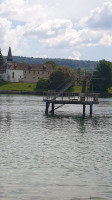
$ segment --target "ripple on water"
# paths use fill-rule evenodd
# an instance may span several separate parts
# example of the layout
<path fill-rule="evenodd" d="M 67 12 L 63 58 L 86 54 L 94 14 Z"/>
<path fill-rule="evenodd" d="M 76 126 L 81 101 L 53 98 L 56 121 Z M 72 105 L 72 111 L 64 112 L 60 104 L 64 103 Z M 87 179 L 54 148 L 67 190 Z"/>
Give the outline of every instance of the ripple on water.
<path fill-rule="evenodd" d="M 73 105 L 66 106 L 56 111 L 54 117 L 50 116 L 45 116 L 44 112 L 45 106 L 43 101 L 42 103 L 42 97 L 22 95 L 1 95 L 0 98 L 0 172 L 0 197 L 4 200 L 12 199 L 13 200 L 17 199 L 28 200 L 36 199 L 41 200 L 51 200 L 49 199 L 58 200 L 62 199 L 65 200 L 88 199 L 103 199 L 110 200 L 112 197 L 112 159 L 111 155 L 112 149 L 112 136 L 111 132 L 112 126 L 112 99 L 101 99 L 101 103 L 99 105 L 95 105 L 93 109 L 93 117 L 89 117 L 89 107 L 86 108 L 86 117 L 82 116 L 82 106 L 73 107 Z"/>

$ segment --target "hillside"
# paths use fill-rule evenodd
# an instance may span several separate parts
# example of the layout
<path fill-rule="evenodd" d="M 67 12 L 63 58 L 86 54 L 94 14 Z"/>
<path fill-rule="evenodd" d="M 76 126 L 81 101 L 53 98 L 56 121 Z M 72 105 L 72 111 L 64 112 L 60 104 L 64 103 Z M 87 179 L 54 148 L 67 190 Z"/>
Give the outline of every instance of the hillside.
<path fill-rule="evenodd" d="M 77 68 L 81 68 L 85 70 L 94 70 L 96 67 L 98 63 L 97 61 L 89 61 L 77 60 L 67 59 L 51 58 L 47 59 L 49 58 L 39 58 L 27 57 L 13 56 L 13 61 L 16 62 L 20 63 L 23 62 L 31 64 L 42 64 L 49 60 L 50 60 L 54 61 L 57 65 L 62 66 L 68 66 L 72 68 L 73 69 Z M 6 60 L 6 56 L 4 56 L 5 61 Z"/>

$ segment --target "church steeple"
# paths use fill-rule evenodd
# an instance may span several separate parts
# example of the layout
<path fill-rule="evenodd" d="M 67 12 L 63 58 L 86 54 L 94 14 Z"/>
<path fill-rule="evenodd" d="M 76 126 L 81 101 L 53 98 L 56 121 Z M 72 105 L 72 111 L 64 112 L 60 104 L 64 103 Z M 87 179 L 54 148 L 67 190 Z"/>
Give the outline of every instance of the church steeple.
<path fill-rule="evenodd" d="M 9 47 L 8 55 L 7 58 L 7 62 L 12 62 L 13 61 L 12 56 L 11 47 Z"/>

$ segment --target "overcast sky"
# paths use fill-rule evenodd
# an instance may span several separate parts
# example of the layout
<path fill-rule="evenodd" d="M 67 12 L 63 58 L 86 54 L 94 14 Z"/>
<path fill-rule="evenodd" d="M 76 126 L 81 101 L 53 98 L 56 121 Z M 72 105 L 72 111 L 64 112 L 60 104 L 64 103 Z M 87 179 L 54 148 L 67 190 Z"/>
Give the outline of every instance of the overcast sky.
<path fill-rule="evenodd" d="M 8 48 L 11 46 L 12 52 L 13 55 L 22 56 L 36 57 L 59 58 L 67 58 L 85 60 L 99 60 L 104 59 L 112 61 L 112 0 L 0 0 L 0 46 L 3 55 L 7 55 Z"/>

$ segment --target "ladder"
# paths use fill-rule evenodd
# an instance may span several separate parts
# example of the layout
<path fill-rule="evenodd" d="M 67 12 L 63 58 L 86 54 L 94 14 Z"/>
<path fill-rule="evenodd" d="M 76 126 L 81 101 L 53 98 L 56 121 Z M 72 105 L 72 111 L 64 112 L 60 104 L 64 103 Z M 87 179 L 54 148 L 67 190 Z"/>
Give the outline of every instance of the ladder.
<path fill-rule="evenodd" d="M 54 100 L 61 95 L 74 84 L 74 79 L 73 76 L 71 81 L 66 83 L 64 87 L 65 88 L 63 88 L 57 93 L 56 94 L 53 98 L 52 100 Z"/>

